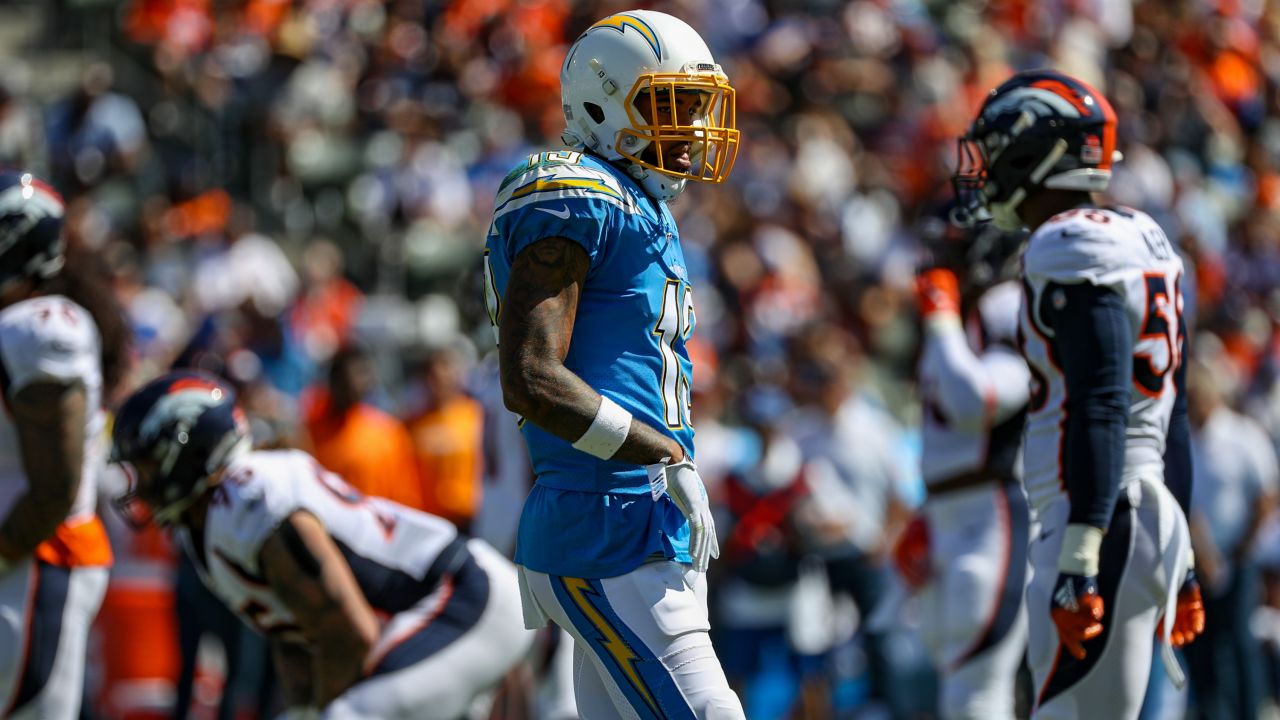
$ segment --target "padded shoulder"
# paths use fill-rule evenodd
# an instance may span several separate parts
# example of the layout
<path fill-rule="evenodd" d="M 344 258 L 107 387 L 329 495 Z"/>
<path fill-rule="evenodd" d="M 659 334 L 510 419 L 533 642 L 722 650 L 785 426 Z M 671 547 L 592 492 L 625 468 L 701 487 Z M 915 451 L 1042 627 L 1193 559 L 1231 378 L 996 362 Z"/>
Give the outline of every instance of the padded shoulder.
<path fill-rule="evenodd" d="M 602 162 L 575 151 L 551 151 L 532 155 L 510 172 L 503 181 L 495 200 L 495 219 L 531 203 L 574 199 L 615 204 L 622 210 L 633 211 L 634 201 L 614 169 L 605 167 Z"/>
<path fill-rule="evenodd" d="M 1133 265 L 1133 251 L 1127 244 L 1133 239 L 1128 236 L 1133 232 L 1130 221 L 1109 211 L 1091 209 L 1087 211 L 1072 211 L 1055 216 L 1036 230 L 1031 237 L 1024 258 L 1024 270 L 1027 275 L 1065 284 L 1084 282 L 1101 285 L 1114 283 L 1116 273 Z"/>
<path fill-rule="evenodd" d="M 622 224 L 622 215 L 640 213 L 633 190 L 627 187 L 617 170 L 592 157 L 576 152 L 552 152 L 533 155 L 509 174 L 495 200 L 494 216 L 490 234 L 499 236 L 510 261 L 530 244 L 549 237 L 564 237 L 582 245 L 595 266 L 611 237 Z"/>
<path fill-rule="evenodd" d="M 298 489 L 304 473 L 314 472 L 313 459 L 299 451 L 249 452 L 233 462 L 228 468 L 209 511 L 208 521 L 211 545 L 240 566 L 256 571 L 258 567 L 258 556 L 267 538 L 294 512 L 304 506 Z"/>
<path fill-rule="evenodd" d="M 33 381 L 47 380 L 94 385 L 100 384 L 100 342 L 96 325 L 87 310 L 68 299 L 60 296 L 44 296 L 16 303 L 0 312 L 0 355 L 7 381 L 6 394 L 10 395 Z"/>

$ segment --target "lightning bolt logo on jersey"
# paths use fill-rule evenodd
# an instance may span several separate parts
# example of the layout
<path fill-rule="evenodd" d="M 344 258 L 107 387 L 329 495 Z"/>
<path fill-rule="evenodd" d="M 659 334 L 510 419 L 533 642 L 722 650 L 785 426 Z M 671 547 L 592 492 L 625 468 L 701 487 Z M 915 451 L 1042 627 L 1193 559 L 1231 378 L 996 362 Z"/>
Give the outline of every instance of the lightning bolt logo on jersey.
<path fill-rule="evenodd" d="M 591 262 L 579 302 L 565 367 L 640 420 L 671 435 L 692 455 L 693 439 L 689 402 L 692 367 L 685 344 L 695 328 L 693 298 L 675 222 L 665 204 L 652 200 L 630 177 L 605 161 L 588 154 L 564 151 L 533 154 L 506 177 L 498 193 L 485 251 L 485 296 L 495 330 L 503 312 L 502 299 L 516 255 L 536 241 L 559 236 L 581 245 Z M 606 577 L 627 572 L 655 553 L 687 562 L 687 525 L 668 497 L 652 502 L 646 472 L 640 465 L 603 460 L 573 448 L 570 443 L 528 422 L 521 424 L 538 480 L 521 518 L 517 562 L 537 571 L 576 577 Z M 656 513 L 653 518 L 595 525 L 582 519 L 602 517 Z M 628 496 L 619 500 L 603 500 L 605 494 Z"/>

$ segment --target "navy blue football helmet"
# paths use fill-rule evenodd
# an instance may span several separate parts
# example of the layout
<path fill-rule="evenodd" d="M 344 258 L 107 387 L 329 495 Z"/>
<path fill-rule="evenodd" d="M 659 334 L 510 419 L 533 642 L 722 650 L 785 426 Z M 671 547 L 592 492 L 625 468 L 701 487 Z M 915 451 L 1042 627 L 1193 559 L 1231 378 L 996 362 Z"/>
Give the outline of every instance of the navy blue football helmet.
<path fill-rule="evenodd" d="M 120 464 L 129 480 L 128 492 L 115 499 L 116 508 L 128 523 L 136 528 L 152 522 L 162 527 L 176 525 L 184 511 L 197 501 L 210 487 L 209 478 L 250 445 L 250 433 L 245 415 L 236 405 L 235 392 L 215 376 L 199 371 L 172 372 L 152 381 L 128 398 L 116 416 L 113 432 L 112 461 Z"/>
<path fill-rule="evenodd" d="M 54 189 L 29 173 L 10 170 L 0 170 L 0 288 L 15 279 L 30 278 L 39 280 L 54 277 L 63 266 L 65 246 L 62 234 L 65 206 L 62 198 Z"/>
<path fill-rule="evenodd" d="M 1015 75 L 990 93 L 966 134 L 959 139 L 957 169 L 952 181 L 959 204 L 955 218 L 961 225 L 985 208 L 1000 229 L 1013 232 L 1022 228 L 1016 208 L 1034 188 L 1096 192 L 1105 191 L 1110 181 L 1112 164 L 1120 156 L 1116 151 L 1116 116 L 1106 97 L 1083 81 L 1052 70 L 1032 70 Z"/>

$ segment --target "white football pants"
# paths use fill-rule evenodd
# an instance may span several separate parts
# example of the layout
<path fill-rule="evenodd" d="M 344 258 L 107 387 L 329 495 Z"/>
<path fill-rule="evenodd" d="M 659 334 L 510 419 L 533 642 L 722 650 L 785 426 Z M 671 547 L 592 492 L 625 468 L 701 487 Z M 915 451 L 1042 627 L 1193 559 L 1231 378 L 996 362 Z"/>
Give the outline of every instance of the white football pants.
<path fill-rule="evenodd" d="M 63 568 L 28 558 L 0 573 L 0 716 L 14 720 L 76 720 L 82 700 L 87 641 L 91 626 L 102 604 L 108 582 L 108 567 Z"/>
<path fill-rule="evenodd" d="M 1014 718 L 1015 678 L 1027 644 L 1026 614 L 1023 599 L 1029 571 L 1027 555 L 1029 511 L 1019 483 L 991 483 L 928 498 L 924 507 L 930 534 L 931 582 L 921 590 L 922 637 L 940 677 L 939 715 L 946 720 L 1008 720 Z"/>
<path fill-rule="evenodd" d="M 548 619 L 569 632 L 575 640 L 575 692 L 581 720 L 663 720 L 667 719 L 744 720 L 742 705 L 728 684 L 710 641 L 705 574 L 694 572 L 689 565 L 658 559 L 616 578 L 589 579 L 554 576 L 519 567 L 527 627 L 541 627 Z"/>

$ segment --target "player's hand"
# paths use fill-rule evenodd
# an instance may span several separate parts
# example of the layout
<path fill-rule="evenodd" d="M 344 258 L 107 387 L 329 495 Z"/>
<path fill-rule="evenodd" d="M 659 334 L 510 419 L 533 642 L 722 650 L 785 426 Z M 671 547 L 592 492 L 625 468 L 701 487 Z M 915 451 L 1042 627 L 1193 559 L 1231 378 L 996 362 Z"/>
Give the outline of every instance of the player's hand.
<path fill-rule="evenodd" d="M 1072 656 L 1081 661 L 1087 656 L 1082 643 L 1098 636 L 1103 628 L 1101 621 L 1104 614 L 1103 600 L 1099 594 L 1096 576 L 1084 576 L 1060 572 L 1051 598 L 1050 611 L 1052 619 L 1057 628 L 1060 642 Z"/>
<path fill-rule="evenodd" d="M 932 268 L 918 274 L 916 285 L 917 297 L 922 317 L 926 317 L 938 313 L 959 313 L 960 301 L 959 283 L 954 272 L 944 268 Z"/>
<path fill-rule="evenodd" d="M 1190 643 L 1205 630 L 1205 612 L 1200 587 L 1194 571 L 1189 569 L 1177 596 L 1174 624 L 1170 634 L 1170 642 L 1173 647 L 1180 648 Z M 1161 637 L 1163 630 L 1163 615 L 1157 623 L 1157 636 Z"/>
<path fill-rule="evenodd" d="M 893 550 L 893 558 L 898 571 L 907 585 L 913 590 L 918 590 L 927 583 L 931 576 L 930 553 L 930 535 L 926 516 L 918 513 L 911 520 L 898 538 Z"/>
<path fill-rule="evenodd" d="M 659 463 L 647 467 L 655 500 L 665 490 L 688 521 L 690 526 L 690 552 L 694 569 L 699 572 L 706 572 L 711 558 L 719 558 L 719 547 L 714 523 L 705 487 L 693 462 L 685 460 L 674 464 Z"/>

